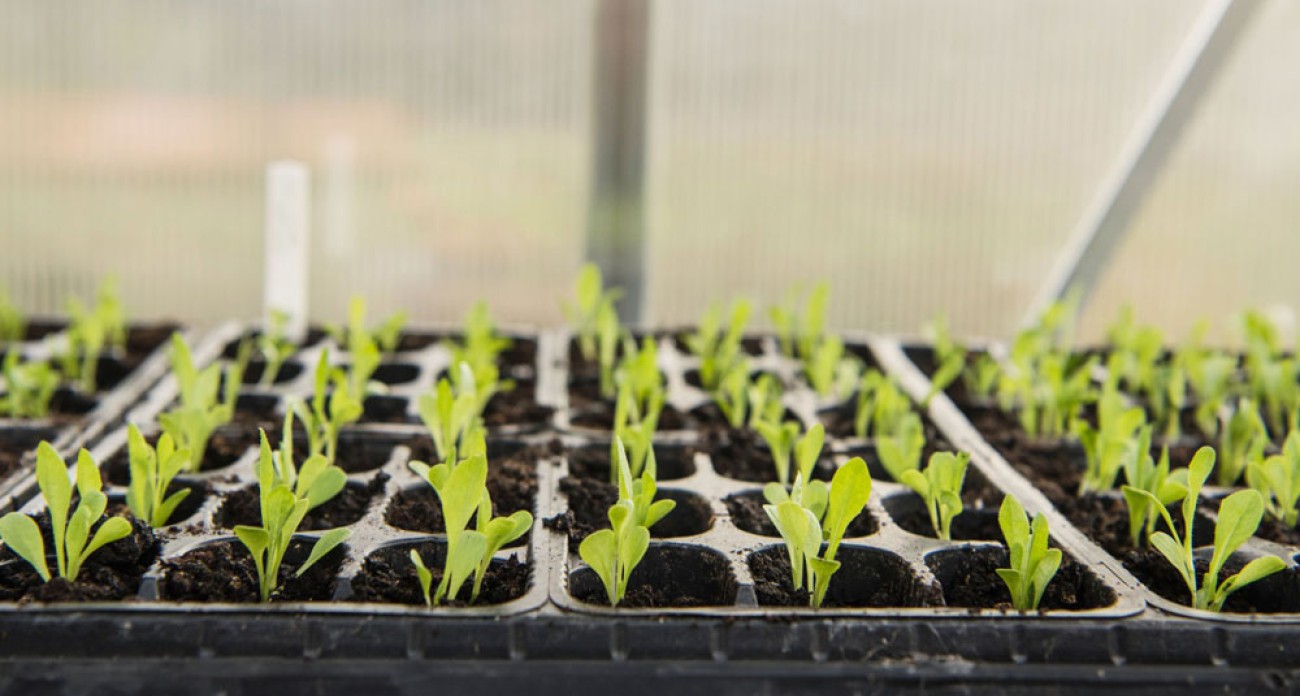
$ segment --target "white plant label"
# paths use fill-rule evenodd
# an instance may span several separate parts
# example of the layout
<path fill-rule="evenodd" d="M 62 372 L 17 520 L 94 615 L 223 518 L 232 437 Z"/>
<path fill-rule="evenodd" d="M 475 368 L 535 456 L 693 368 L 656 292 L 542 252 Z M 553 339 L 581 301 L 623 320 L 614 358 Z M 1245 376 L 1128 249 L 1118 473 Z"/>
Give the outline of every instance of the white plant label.
<path fill-rule="evenodd" d="M 299 342 L 305 335 L 308 312 L 309 246 L 309 175 L 306 166 L 299 162 L 281 161 L 268 164 L 266 186 L 264 293 L 264 325 L 270 326 L 273 312 L 282 312 L 289 316 L 285 328 L 287 338 Z"/>

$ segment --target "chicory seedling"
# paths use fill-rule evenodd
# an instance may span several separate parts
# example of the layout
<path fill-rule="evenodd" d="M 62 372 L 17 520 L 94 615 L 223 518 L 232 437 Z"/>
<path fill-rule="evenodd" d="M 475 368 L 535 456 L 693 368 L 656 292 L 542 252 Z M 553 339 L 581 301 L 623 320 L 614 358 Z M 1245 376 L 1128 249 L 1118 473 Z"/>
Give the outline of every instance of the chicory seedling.
<path fill-rule="evenodd" d="M 1150 454 L 1151 426 L 1142 427 L 1136 447 L 1129 448 L 1125 453 L 1123 466 L 1127 483 L 1122 490 L 1128 509 L 1131 546 L 1137 548 L 1149 539 L 1158 520 L 1156 510 L 1148 503 L 1153 497 L 1167 507 L 1182 499 L 1187 493 L 1187 469 L 1181 469 L 1171 472 L 1167 446 L 1163 448 L 1158 464 Z"/>
<path fill-rule="evenodd" d="M 883 467 L 887 470 L 894 481 L 903 482 L 906 472 L 919 469 L 925 442 L 924 429 L 920 417 L 913 413 L 909 413 L 904 418 L 900 427 L 891 435 L 876 437 L 877 454 Z"/>
<path fill-rule="evenodd" d="M 931 378 L 931 386 L 922 402 L 922 406 L 927 408 L 934 397 L 944 390 L 961 376 L 966 368 L 967 352 L 965 348 L 953 340 L 949 331 L 947 316 L 940 313 L 925 327 L 933 346 L 936 364 L 936 368 Z"/>
<path fill-rule="evenodd" d="M 872 483 L 865 461 L 856 456 L 837 470 L 824 497 L 824 514 L 809 507 L 806 492 L 814 489 L 805 487 L 803 474 L 798 477 L 788 499 L 765 505 L 764 510 L 784 540 L 790 559 L 793 586 L 795 590 L 803 589 L 806 575 L 810 607 L 821 608 L 832 578 L 841 565 L 836 559 L 839 547 L 850 523 L 863 511 L 870 497 Z"/>
<path fill-rule="evenodd" d="M 866 371 L 862 378 L 856 399 L 854 428 L 856 437 L 865 438 L 870 434 L 878 438 L 896 435 L 903 426 L 908 415 L 912 413 L 912 404 L 909 398 L 898 386 L 892 377 L 887 377 L 874 368 Z"/>
<path fill-rule="evenodd" d="M 190 457 L 186 471 L 198 471 L 204 458 L 212 433 L 233 418 L 237 398 L 249 352 L 249 344 L 241 343 L 239 359 L 224 367 L 224 389 L 219 402 L 218 390 L 222 388 L 223 366 L 215 363 L 200 371 L 195 367 L 189 347 L 180 333 L 174 333 L 172 337 L 169 355 L 179 394 L 179 405 L 174 409 L 159 416 L 159 421 L 164 433 L 170 434 L 179 449 L 189 451 Z"/>
<path fill-rule="evenodd" d="M 178 505 L 192 492 L 189 488 L 181 488 L 168 496 L 167 492 L 175 476 L 187 468 L 192 457 L 188 450 L 176 448 L 171 434 L 163 433 L 158 440 L 156 449 L 148 443 L 135 425 L 131 423 L 128 427 L 128 447 L 130 474 L 130 481 L 126 500 L 131 513 L 156 528 L 166 526 Z"/>
<path fill-rule="evenodd" d="M 458 461 L 456 453 L 478 419 L 478 403 L 477 392 L 473 390 L 456 391 L 446 378 L 441 378 L 433 391 L 422 395 L 418 403 L 418 410 L 422 421 L 432 436 L 438 460 L 454 465 Z M 458 369 L 463 373 L 470 373 L 469 365 L 462 363 Z M 472 373 L 462 378 L 462 383 L 467 379 L 472 381 Z"/>
<path fill-rule="evenodd" d="M 261 601 L 267 602 L 279 587 L 279 571 L 295 534 L 313 502 L 313 496 L 324 485 L 317 483 L 307 486 L 297 486 L 306 494 L 298 495 L 293 484 L 289 483 L 283 463 L 271 449 L 263 430 L 259 460 L 256 469 L 259 487 L 261 526 L 237 525 L 233 530 L 236 536 L 247 548 L 252 556 L 259 581 L 259 596 Z M 351 530 L 342 528 L 325 531 L 314 543 L 308 556 L 294 572 L 294 577 L 300 577 L 332 550 L 351 536 Z M 298 480 L 308 473 L 306 465 Z M 292 460 L 291 451 L 287 459 Z"/>
<path fill-rule="evenodd" d="M 94 552 L 106 545 L 131 535 L 131 523 L 121 517 L 111 517 L 99 523 L 107 508 L 107 497 L 102 491 L 102 482 L 97 464 L 86 449 L 81 450 L 76 463 L 75 484 L 78 501 L 76 509 L 72 509 L 73 483 L 69 481 L 68 468 L 63 459 L 48 442 L 41 442 L 37 449 L 36 478 L 47 507 L 55 556 L 57 576 L 71 582 L 75 582 L 83 565 Z M 45 541 L 33 517 L 17 512 L 10 512 L 0 519 L 0 538 L 11 551 L 32 565 L 42 580 L 48 582 L 52 576 L 48 565 Z"/>
<path fill-rule="evenodd" d="M 1225 487 L 1235 485 L 1250 464 L 1263 460 L 1264 451 L 1270 440 L 1269 433 L 1253 401 L 1245 398 L 1238 401 L 1237 407 L 1222 430 L 1220 445 L 1221 460 L 1216 479 L 1220 485 Z"/>
<path fill-rule="evenodd" d="M 362 396 L 353 392 L 351 382 L 344 371 L 329 365 L 328 350 L 322 350 L 314 374 L 314 393 L 309 403 L 296 398 L 290 400 L 290 409 L 303 423 L 307 435 L 309 456 L 323 455 L 329 464 L 336 464 L 339 434 L 343 427 L 360 419 L 363 414 Z"/>
<path fill-rule="evenodd" d="M 95 306 L 88 309 L 76 298 L 70 298 L 68 304 L 70 320 L 67 332 L 67 346 L 62 361 L 64 374 L 69 378 L 78 380 L 81 390 L 88 394 L 97 391 L 97 370 L 99 358 L 106 348 L 124 348 L 126 332 L 124 316 L 117 294 L 115 281 L 111 278 L 105 280 L 99 289 Z"/>
<path fill-rule="evenodd" d="M 422 462 L 410 462 L 410 468 L 433 487 L 438 495 L 444 520 L 447 548 L 442 578 L 435 590 L 432 585 L 432 574 L 416 550 L 411 551 L 410 556 L 427 605 L 434 606 L 456 598 L 465 582 L 473 575 L 474 581 L 469 602 L 477 601 L 483 580 L 494 556 L 504 546 L 525 534 L 532 527 L 533 517 L 528 511 L 518 511 L 509 516 L 493 517 L 492 503 L 486 484 L 488 465 L 485 440 L 481 429 L 476 429 L 466 447 L 468 456 L 453 467 L 447 463 L 430 466 Z M 475 529 L 467 528 L 472 518 L 475 522 Z"/>
<path fill-rule="evenodd" d="M 606 290 L 603 285 L 601 271 L 595 263 L 588 263 L 582 267 L 575 282 L 573 300 L 563 302 L 563 309 L 578 339 L 579 350 L 584 359 L 589 362 L 597 361 L 598 353 L 597 335 L 601 332 L 601 313 L 607 311 L 617 326 L 617 315 L 613 305 L 623 292 L 616 288 Z"/>
<path fill-rule="evenodd" d="M 721 308 L 715 305 L 705 314 L 695 332 L 686 336 L 684 340 L 689 350 L 699 358 L 699 371 L 702 388 L 707 391 L 715 390 L 723 376 L 740 358 L 741 340 L 751 312 L 751 304 L 745 300 L 738 300 L 731 305 L 730 318 L 724 333 L 721 324 Z"/>
<path fill-rule="evenodd" d="M 777 474 L 777 481 L 784 486 L 790 485 L 791 481 L 790 463 L 793 455 L 796 471 L 810 471 L 819 458 L 824 442 L 824 428 L 819 422 L 800 437 L 800 425 L 793 420 L 782 423 L 763 421 L 756 425 L 757 431 L 768 445 Z"/>
<path fill-rule="evenodd" d="M 50 404 L 60 382 L 58 371 L 42 360 L 22 362 L 19 350 L 13 349 L 6 354 L 3 362 L 4 394 L 0 401 L 0 414 L 13 418 L 26 418 L 33 419 L 44 418 L 49 414 Z"/>
<path fill-rule="evenodd" d="M 349 302 L 348 320 L 346 326 L 328 325 L 326 330 L 339 346 L 352 352 L 362 343 L 373 341 L 379 350 L 384 353 L 391 353 L 395 351 L 403 329 L 406 325 L 407 315 L 405 311 L 397 311 L 373 329 L 366 328 L 366 318 L 367 312 L 365 299 L 355 295 Z"/>
<path fill-rule="evenodd" d="M 640 421 L 649 413 L 656 402 L 662 404 L 664 397 L 664 378 L 658 367 L 657 344 L 652 337 L 647 336 L 643 339 L 641 349 L 637 349 L 635 341 L 628 337 L 624 339 L 623 358 L 619 366 L 616 379 L 620 391 L 626 388 L 630 393 L 629 416 L 632 421 Z"/>
<path fill-rule="evenodd" d="M 969 453 L 936 452 L 932 454 L 924 473 L 914 469 L 902 472 L 900 482 L 912 489 L 924 500 L 934 531 L 939 539 L 951 540 L 951 521 L 963 511 L 961 492 L 970 457 Z"/>
<path fill-rule="evenodd" d="M 676 507 L 673 500 L 654 500 L 656 493 L 654 458 L 653 451 L 648 456 L 648 463 L 639 480 L 633 478 L 627 456 L 621 442 L 615 439 L 618 464 L 619 500 L 607 511 L 612 527 L 591 533 L 580 544 L 579 555 L 601 579 L 610 605 L 616 607 L 625 597 L 631 574 L 648 550 L 650 537 L 649 529 Z"/>
<path fill-rule="evenodd" d="M 1295 527 L 1300 519 L 1297 504 L 1300 499 L 1300 432 L 1293 430 L 1287 437 L 1281 453 L 1270 456 L 1262 462 L 1249 462 L 1245 474 L 1247 484 L 1261 495 L 1268 515 L 1289 527 Z"/>
<path fill-rule="evenodd" d="M 632 397 L 630 391 L 624 387 L 620 390 L 615 412 L 613 426 L 614 441 L 611 445 L 611 483 L 617 483 L 619 453 L 617 448 L 621 444 L 625 444 L 633 478 L 639 478 L 652 454 L 652 444 L 662 406 L 662 394 L 652 399 L 649 410 L 640 421 L 631 421 Z"/>
<path fill-rule="evenodd" d="M 273 310 L 270 315 L 269 322 L 264 331 L 257 337 L 256 346 L 266 363 L 259 382 L 260 386 L 267 387 L 273 385 L 286 359 L 294 353 L 296 346 L 286 335 L 290 314 L 280 310 Z"/>
<path fill-rule="evenodd" d="M 1216 460 L 1213 448 L 1201 447 L 1188 467 L 1187 491 L 1182 503 L 1184 533 L 1179 537 L 1168 509 L 1154 496 L 1147 492 L 1141 492 L 1159 513 L 1171 533 L 1157 531 L 1151 534 L 1150 542 L 1180 574 L 1186 584 L 1193 608 L 1218 612 L 1232 593 L 1284 569 L 1286 565 L 1282 559 L 1270 555 L 1253 559 L 1237 573 L 1220 581 L 1219 575 L 1233 553 L 1254 534 L 1263 516 L 1265 502 L 1256 490 L 1241 490 L 1229 496 L 1220 503 L 1212 553 L 1207 572 L 1198 579 L 1193 550 L 1193 526 L 1199 494 L 1209 476 Z"/>
<path fill-rule="evenodd" d="M 1140 407 L 1125 407 L 1123 399 L 1114 384 L 1107 384 L 1098 405 L 1098 426 L 1095 430 L 1087 422 L 1080 419 L 1074 421 L 1073 432 L 1078 437 L 1086 455 L 1086 467 L 1080 482 L 1079 495 L 1112 489 L 1126 456 L 1140 456 L 1134 450 L 1134 437 L 1146 422 L 1145 414 Z"/>
<path fill-rule="evenodd" d="M 1038 609 L 1045 591 L 1060 567 L 1063 557 L 1060 549 L 1048 548 L 1049 534 L 1048 521 L 1042 513 L 1035 515 L 1031 524 L 1023 507 L 1013 495 L 1006 495 L 999 511 L 999 522 L 1008 550 L 1009 568 L 1000 568 L 995 571 L 1008 587 L 1014 608 L 1021 611 L 1033 611 Z"/>

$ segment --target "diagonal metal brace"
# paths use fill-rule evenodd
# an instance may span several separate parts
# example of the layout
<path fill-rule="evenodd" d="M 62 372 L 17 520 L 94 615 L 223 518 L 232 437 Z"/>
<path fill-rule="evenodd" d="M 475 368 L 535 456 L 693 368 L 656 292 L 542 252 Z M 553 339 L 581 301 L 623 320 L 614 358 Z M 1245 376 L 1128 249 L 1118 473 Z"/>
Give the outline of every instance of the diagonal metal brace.
<path fill-rule="evenodd" d="M 1071 289 L 1077 287 L 1083 307 L 1109 259 L 1127 231 L 1197 107 L 1237 45 L 1250 21 L 1264 0 L 1210 0 L 1200 14 L 1123 145 L 1119 156 L 1065 244 L 1064 249 L 1029 307 L 1021 325 L 1031 325 L 1048 306 Z"/>

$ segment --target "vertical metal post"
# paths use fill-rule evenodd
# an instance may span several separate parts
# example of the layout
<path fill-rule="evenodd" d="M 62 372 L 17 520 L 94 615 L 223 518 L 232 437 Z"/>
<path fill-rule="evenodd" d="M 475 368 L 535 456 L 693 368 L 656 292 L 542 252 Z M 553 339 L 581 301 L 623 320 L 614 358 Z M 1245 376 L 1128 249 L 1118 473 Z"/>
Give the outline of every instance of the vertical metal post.
<path fill-rule="evenodd" d="M 597 0 L 595 14 L 593 82 L 593 175 L 588 220 L 587 256 L 601 267 L 607 284 L 624 288 L 624 295 L 619 308 L 624 322 L 640 322 L 644 295 L 644 226 L 643 205 L 649 26 L 649 0 Z"/>
<path fill-rule="evenodd" d="M 1047 306 L 1073 288 L 1082 293 L 1081 302 L 1086 301 L 1112 253 L 1124 236 L 1199 103 L 1226 62 L 1262 0 L 1210 0 L 1198 18 L 1124 144 L 1119 156 L 1069 238 L 1063 251 L 1025 316 L 1024 325 L 1032 324 Z"/>

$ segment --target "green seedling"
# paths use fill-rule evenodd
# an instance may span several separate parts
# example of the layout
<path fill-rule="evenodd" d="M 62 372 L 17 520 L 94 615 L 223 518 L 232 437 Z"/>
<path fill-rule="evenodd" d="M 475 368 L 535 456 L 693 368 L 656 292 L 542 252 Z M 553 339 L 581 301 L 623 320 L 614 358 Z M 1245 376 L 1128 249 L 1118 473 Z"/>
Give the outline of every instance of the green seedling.
<path fill-rule="evenodd" d="M 62 360 L 63 372 L 70 378 L 78 381 L 80 389 L 86 393 L 93 393 L 98 389 L 97 370 L 99 359 L 106 348 L 124 348 L 126 333 L 124 315 L 117 295 L 115 279 L 110 278 L 105 280 L 98 291 L 96 303 L 93 308 L 88 309 L 76 297 L 68 301 L 69 325 L 67 332 L 67 348 Z"/>
<path fill-rule="evenodd" d="M 932 454 L 924 472 L 913 470 L 903 471 L 900 482 L 912 489 L 924 500 L 934 530 L 938 539 L 951 540 L 951 521 L 963 511 L 961 492 L 970 456 L 966 453 L 937 452 Z"/>
<path fill-rule="evenodd" d="M 1193 549 L 1193 527 L 1199 495 L 1215 463 L 1215 454 L 1213 448 L 1201 447 L 1188 467 L 1187 491 L 1182 503 L 1184 533 L 1179 537 L 1168 509 L 1153 495 L 1143 491 L 1149 502 L 1160 514 L 1170 533 L 1158 530 L 1150 535 L 1150 542 L 1181 575 L 1187 587 L 1192 606 L 1197 609 L 1219 612 L 1230 595 L 1238 590 L 1284 569 L 1286 565 L 1282 559 L 1270 556 L 1253 559 L 1237 573 L 1220 581 L 1218 576 L 1230 558 L 1256 531 L 1264 513 L 1264 500 L 1256 490 L 1242 490 L 1230 495 L 1220 503 L 1212 553 L 1206 573 L 1198 578 Z"/>
<path fill-rule="evenodd" d="M 372 329 L 367 328 L 366 323 L 367 309 L 365 299 L 357 295 L 350 299 L 347 326 L 330 325 L 325 328 L 327 332 L 341 348 L 353 352 L 364 343 L 373 342 L 382 353 L 391 353 L 395 351 L 407 320 L 406 311 L 398 311 Z"/>
<path fill-rule="evenodd" d="M 223 389 L 223 367 L 216 362 L 200 371 L 195 366 L 189 347 L 180 332 L 172 335 L 169 355 L 179 394 L 179 405 L 172 410 L 158 416 L 163 432 L 172 437 L 178 449 L 188 451 L 191 456 L 185 471 L 198 471 L 205 457 L 209 440 L 217 428 L 231 421 L 249 352 L 249 344 L 241 344 L 240 358 L 224 367 L 224 385 Z M 217 393 L 222 390 L 220 401 Z"/>
<path fill-rule="evenodd" d="M 1187 493 L 1187 468 L 1171 472 L 1167 446 L 1163 448 L 1158 464 L 1150 454 L 1151 426 L 1145 426 L 1140 433 L 1137 446 L 1127 449 L 1124 458 L 1124 470 L 1127 483 L 1122 490 L 1127 505 L 1129 518 L 1130 544 L 1137 549 L 1149 540 L 1159 519 L 1156 511 L 1149 502 L 1153 497 L 1166 507 L 1182 499 Z"/>
<path fill-rule="evenodd" d="M 718 388 L 722 378 L 741 357 L 740 347 L 743 334 L 751 313 L 751 304 L 746 300 L 738 300 L 731 305 L 729 322 L 724 333 L 721 324 L 721 308 L 715 305 L 705 314 L 695 332 L 684 337 L 688 349 L 699 358 L 699 371 L 702 388 L 707 391 L 713 391 Z"/>
<path fill-rule="evenodd" d="M 998 383 L 998 399 L 1004 411 L 1018 410 L 1020 423 L 1028 435 L 1035 438 L 1053 439 L 1068 435 L 1068 428 L 1077 418 L 1081 407 L 1097 398 L 1090 380 L 1097 359 L 1079 360 L 1067 350 L 1080 294 L 1073 292 L 1066 299 L 1052 304 L 1034 325 L 1019 332 L 1012 343 L 1008 368 L 1000 373 Z"/>
<path fill-rule="evenodd" d="M 727 420 L 729 426 L 736 430 L 746 425 L 750 404 L 749 399 L 751 386 L 750 379 L 750 362 L 746 359 L 740 359 L 731 365 L 721 377 L 716 387 L 711 393 L 714 402 Z"/>
<path fill-rule="evenodd" d="M 829 335 L 814 344 L 812 352 L 804 362 L 804 371 L 809 384 L 818 395 L 825 398 L 843 398 L 850 392 L 862 372 L 860 362 L 854 358 L 846 357 L 842 339 L 834 335 Z"/>
<path fill-rule="evenodd" d="M 819 458 L 824 442 L 824 428 L 819 422 L 800 437 L 800 425 L 794 421 L 779 423 L 765 421 L 757 424 L 757 431 L 767 444 L 777 473 L 777 481 L 784 486 L 789 486 L 791 482 L 790 464 L 793 456 L 797 471 L 811 470 Z"/>
<path fill-rule="evenodd" d="M 465 317 L 463 328 L 463 336 L 461 341 L 448 341 L 447 345 L 452 355 L 452 365 L 468 364 L 475 379 L 483 382 L 494 381 L 489 378 L 489 372 L 497 370 L 497 361 L 500 354 L 512 345 L 512 340 L 498 335 L 487 304 L 483 302 L 477 302 Z"/>
<path fill-rule="evenodd" d="M 656 402 L 662 403 L 664 399 L 664 378 L 658 367 L 657 344 L 652 337 L 647 336 L 643 339 L 641 349 L 637 349 L 635 341 L 629 337 L 625 338 L 623 344 L 623 358 L 618 369 L 616 379 L 620 391 L 627 389 L 630 393 L 632 399 L 629 405 L 629 417 L 634 421 L 643 420 Z"/>
<path fill-rule="evenodd" d="M 616 389 L 615 378 L 615 371 L 617 364 L 618 350 L 623 331 L 613 302 L 602 304 L 597 314 L 596 333 L 600 374 L 600 387 L 603 398 L 613 398 Z"/>
<path fill-rule="evenodd" d="M 6 291 L 0 290 L 0 342 L 17 342 L 23 340 L 26 334 L 26 316 L 11 299 Z"/>
<path fill-rule="evenodd" d="M 970 369 L 963 373 L 963 379 L 969 392 L 975 397 L 981 399 L 988 399 L 992 398 L 1002 377 L 1001 365 L 988 353 L 978 353 Z"/>
<path fill-rule="evenodd" d="M 158 528 L 166 526 L 178 505 L 186 499 L 191 492 L 190 488 L 182 488 L 168 495 L 168 491 L 174 478 L 188 467 L 192 457 L 189 451 L 176 448 L 172 436 L 165 433 L 159 437 L 156 449 L 149 444 L 135 425 L 128 426 L 128 449 L 130 468 L 130 480 L 126 501 L 129 509 L 134 516 L 147 522 L 153 527 Z"/>
<path fill-rule="evenodd" d="M 967 352 L 965 348 L 953 340 L 950 334 L 946 315 L 939 314 L 927 326 L 925 330 L 932 342 L 936 364 L 936 368 L 931 377 L 931 386 L 922 402 L 922 406 L 927 408 L 934 397 L 943 391 L 960 377 L 966 368 Z"/>
<path fill-rule="evenodd" d="M 769 318 L 777 334 L 781 351 L 790 358 L 805 359 L 812 355 L 817 343 L 822 336 L 825 324 L 825 313 L 829 298 L 829 285 L 823 282 L 816 285 L 808 296 L 801 310 L 799 306 L 799 288 L 791 288 L 782 303 L 769 309 Z"/>
<path fill-rule="evenodd" d="M 854 431 L 857 437 L 866 439 L 870 434 L 879 439 L 897 434 L 904 425 L 907 418 L 912 412 L 912 403 L 893 379 L 885 376 L 874 368 L 866 371 L 862 378 L 856 398 Z"/>
<path fill-rule="evenodd" d="M 1237 358 L 1222 351 L 1212 350 L 1204 347 L 1204 336 L 1208 329 L 1208 322 L 1199 322 L 1187 345 L 1179 351 L 1176 360 L 1183 366 L 1190 391 L 1195 395 L 1197 402 L 1195 417 L 1198 428 L 1207 439 L 1217 439 L 1219 435 L 1219 413 L 1226 404 L 1232 386 L 1231 381 L 1237 369 Z"/>
<path fill-rule="evenodd" d="M 913 413 L 909 413 L 896 433 L 876 438 L 876 449 L 881 463 L 894 481 L 903 482 L 906 472 L 918 470 L 925 444 L 924 428 L 920 417 Z"/>
<path fill-rule="evenodd" d="M 308 494 L 301 496 L 295 488 L 303 489 L 289 482 L 283 460 L 273 452 L 263 430 L 257 471 L 262 526 L 237 525 L 233 532 L 252 555 L 259 582 L 259 597 L 262 602 L 268 602 L 279 586 L 279 572 L 294 536 L 313 503 L 314 493 L 325 485 L 319 481 L 306 487 Z M 350 537 L 352 531 L 344 528 L 326 531 L 315 541 L 307 558 L 294 572 L 294 577 L 300 577 L 331 551 Z M 299 482 L 309 472 L 306 465 L 298 478 Z M 291 451 L 286 459 L 292 460 Z"/>
<path fill-rule="evenodd" d="M 86 450 L 81 450 L 76 463 L 75 489 L 78 499 L 76 509 L 72 510 L 73 484 L 69 479 L 67 464 L 48 442 L 41 442 L 37 449 L 36 477 L 37 482 L 47 506 L 56 561 L 57 576 L 74 583 L 82 567 L 94 552 L 106 545 L 132 534 L 132 524 L 122 517 L 110 517 L 99 523 L 107 508 L 107 497 L 102 491 L 102 482 L 97 464 Z M 43 581 L 48 582 L 52 576 L 48 565 L 46 544 L 38 525 L 32 517 L 18 512 L 10 512 L 0 519 L 0 538 L 9 549 L 32 566 Z"/>
<path fill-rule="evenodd" d="M 269 387 L 274 384 L 286 359 L 296 351 L 296 344 L 286 336 L 290 314 L 281 310 L 273 310 L 270 315 L 267 327 L 255 340 L 258 351 L 266 362 L 265 368 L 258 384 L 263 387 Z"/>
<path fill-rule="evenodd" d="M 832 577 L 841 566 L 835 557 L 849 525 L 864 509 L 870 497 L 872 483 L 866 464 L 862 459 L 854 457 L 837 470 L 824 497 L 824 515 L 816 509 L 821 503 L 810 504 L 805 492 L 815 489 L 805 487 L 803 474 L 798 477 L 788 499 L 765 505 L 764 510 L 784 540 L 789 556 L 794 590 L 803 589 L 807 585 L 810 607 L 822 607 Z"/>
<path fill-rule="evenodd" d="M 473 575 L 474 579 L 469 602 L 476 601 L 481 591 L 483 580 L 496 553 L 506 545 L 524 535 L 532 527 L 533 517 L 528 511 L 518 511 L 509 516 L 493 517 L 493 507 L 486 483 L 488 468 L 485 440 L 481 429 L 476 429 L 471 435 L 465 449 L 468 456 L 453 467 L 447 463 L 430 466 L 421 462 L 410 462 L 410 468 L 433 487 L 439 498 L 445 526 L 447 549 L 442 577 L 436 589 L 432 585 L 433 574 L 415 549 L 410 554 L 427 606 L 433 606 L 456 599 L 466 581 Z M 470 520 L 475 521 L 475 529 L 469 529 Z"/>
<path fill-rule="evenodd" d="M 49 414 L 51 401 L 60 384 L 59 373 L 44 360 L 23 362 L 17 349 L 8 351 L 3 360 L 4 393 L 0 401 L 0 414 L 13 418 L 35 419 L 44 418 Z"/>
<path fill-rule="evenodd" d="M 453 465 L 458 461 L 456 453 L 469 432 L 474 428 L 479 414 L 479 402 L 476 390 L 454 390 L 447 378 L 440 378 L 433 392 L 423 394 L 419 399 L 418 410 L 422 421 L 431 434 L 439 460 Z M 458 370 L 468 376 L 462 376 L 462 381 L 473 379 L 468 364 L 461 363 Z"/>
<path fill-rule="evenodd" d="M 615 441 L 618 464 L 619 499 L 608 511 L 611 528 L 592 533 L 583 540 L 579 548 L 579 556 L 588 564 L 601 580 L 611 606 L 616 607 L 625 597 L 631 575 L 649 548 L 650 528 L 675 508 L 675 502 L 671 500 L 654 500 L 657 491 L 652 451 L 648 456 L 649 462 L 639 479 L 633 478 L 627 456 L 620 440 Z"/>
<path fill-rule="evenodd" d="M 295 398 L 290 400 L 290 409 L 303 424 L 308 439 L 308 456 L 322 455 L 330 465 L 337 463 L 339 433 L 343 427 L 360 419 L 363 414 L 363 406 L 360 396 L 354 393 L 349 379 L 344 371 L 329 365 L 328 350 L 322 350 L 314 374 L 314 392 L 310 402 Z"/>
<path fill-rule="evenodd" d="M 342 491 L 346 484 L 346 472 L 323 453 L 309 453 L 299 469 L 294 453 L 294 421 L 297 414 L 296 409 L 290 408 L 285 416 L 280 447 L 277 451 L 271 451 L 269 460 L 259 459 L 259 466 L 264 466 L 268 460 L 272 468 L 270 474 L 273 484 L 289 487 L 297 498 L 309 500 L 309 511 L 329 501 Z M 262 446 L 269 451 L 269 444 L 263 434 Z"/>
<path fill-rule="evenodd" d="M 1081 419 L 1074 421 L 1073 430 L 1082 444 L 1086 457 L 1086 467 L 1080 482 L 1079 495 L 1112 489 L 1125 459 L 1140 456 L 1134 448 L 1134 437 L 1146 423 L 1145 414 L 1140 407 L 1125 407 L 1123 399 L 1114 385 L 1107 385 L 1098 405 L 1098 427 L 1095 429 Z"/>
<path fill-rule="evenodd" d="M 1235 485 L 1251 463 L 1262 461 L 1265 448 L 1270 442 L 1269 433 L 1252 399 L 1241 399 L 1223 429 L 1220 444 L 1222 459 L 1217 475 L 1218 484 L 1225 487 Z"/>
<path fill-rule="evenodd" d="M 1014 608 L 1021 611 L 1034 611 L 1038 609 L 1045 591 L 1061 565 L 1063 553 L 1058 549 L 1048 548 L 1049 534 L 1048 521 L 1042 513 L 1035 515 L 1031 524 L 1024 509 L 1014 496 L 1008 494 L 1004 499 L 999 512 L 999 522 L 1008 550 L 1009 568 L 1000 568 L 995 571 L 1008 587 Z"/>
<path fill-rule="evenodd" d="M 620 289 L 604 289 L 601 272 L 597 264 L 589 263 L 582 267 L 575 282 L 573 299 L 563 303 L 563 310 L 577 336 L 580 353 L 586 361 L 592 362 L 598 359 L 598 344 L 597 335 L 604 333 L 600 328 L 602 311 L 606 311 L 613 316 L 615 325 L 618 317 L 614 309 L 614 303 L 623 294 Z"/>
<path fill-rule="evenodd" d="M 1245 313 L 1243 320 L 1243 329 L 1245 340 L 1245 359 L 1244 364 L 1249 395 L 1259 404 L 1263 406 L 1270 431 L 1282 435 L 1286 434 L 1290 425 L 1285 417 L 1300 407 L 1300 363 L 1284 354 L 1280 330 L 1261 312 L 1252 310 Z"/>
<path fill-rule="evenodd" d="M 622 445 L 626 446 L 632 477 L 638 479 L 648 464 L 652 464 L 652 446 L 659 416 L 663 404 L 661 395 L 649 405 L 649 410 L 640 421 L 631 421 L 630 416 L 632 398 L 629 390 L 621 389 L 616 407 L 613 426 L 614 441 L 611 445 L 611 483 L 617 484 L 619 454 L 618 447 Z"/>
<path fill-rule="evenodd" d="M 1300 500 L 1300 432 L 1293 430 L 1287 437 L 1281 453 L 1270 456 L 1262 462 L 1252 462 L 1248 464 L 1245 475 L 1247 484 L 1261 495 L 1267 515 L 1289 527 L 1295 527 L 1300 519 L 1297 505 Z"/>

